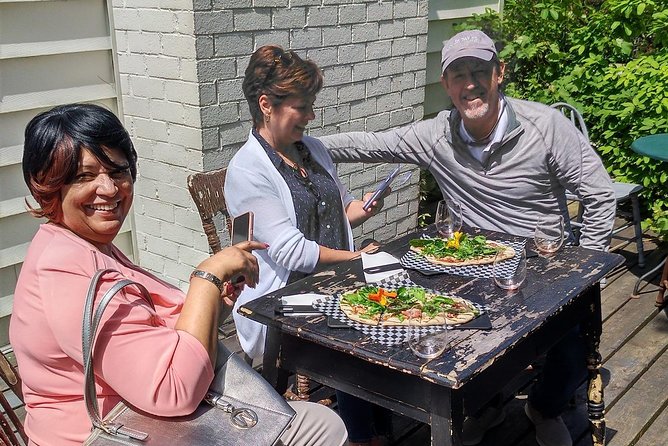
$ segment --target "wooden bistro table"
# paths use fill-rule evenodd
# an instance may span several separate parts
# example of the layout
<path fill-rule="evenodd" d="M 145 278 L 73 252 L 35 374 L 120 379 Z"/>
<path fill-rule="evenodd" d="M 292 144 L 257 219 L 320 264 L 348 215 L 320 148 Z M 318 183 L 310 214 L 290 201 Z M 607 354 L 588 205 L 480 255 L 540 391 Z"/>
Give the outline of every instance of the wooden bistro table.
<path fill-rule="evenodd" d="M 281 394 L 286 390 L 288 373 L 302 373 L 321 383 L 354 395 L 430 425 L 432 445 L 459 445 L 465 409 L 469 414 L 480 408 L 509 382 L 523 371 L 571 329 L 579 325 L 584 330 L 589 350 L 588 360 L 589 378 L 588 407 L 594 445 L 603 445 L 605 433 L 603 387 L 600 371 L 601 357 L 598 350 L 602 324 L 599 281 L 611 270 L 623 262 L 622 256 L 567 245 L 551 257 L 527 256 L 527 280 L 517 292 L 509 293 L 496 287 L 491 278 L 473 278 L 447 274 L 425 275 L 408 269 L 411 280 L 421 286 L 471 299 L 486 306 L 492 325 L 492 330 L 458 329 L 448 331 L 451 348 L 439 357 L 429 360 L 416 357 L 405 342 L 391 346 L 383 345 L 355 328 L 328 328 L 325 315 L 293 316 L 276 315 L 275 308 L 282 296 L 310 292 L 332 295 L 365 285 L 360 258 L 340 263 L 244 305 L 240 309 L 241 314 L 268 326 L 263 368 L 263 375 Z M 408 241 L 421 235 L 423 230 L 391 242 L 381 249 L 400 258 L 408 249 Z M 521 242 L 526 239 L 487 231 L 468 230 L 481 233 L 491 239 Z M 426 231 L 433 235 L 433 227 Z"/>

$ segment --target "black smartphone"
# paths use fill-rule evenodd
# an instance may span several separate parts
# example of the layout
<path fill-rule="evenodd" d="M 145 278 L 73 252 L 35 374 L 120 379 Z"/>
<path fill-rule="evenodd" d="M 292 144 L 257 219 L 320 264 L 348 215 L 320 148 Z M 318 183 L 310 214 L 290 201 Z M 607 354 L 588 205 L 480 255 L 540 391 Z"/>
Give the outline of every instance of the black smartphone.
<path fill-rule="evenodd" d="M 327 326 L 331 328 L 351 328 L 351 326 L 342 321 L 341 321 L 337 319 L 332 316 L 328 316 L 327 319 Z"/>
<path fill-rule="evenodd" d="M 232 221 L 232 227 L 231 244 L 234 245 L 246 241 L 252 240 L 253 236 L 253 232 L 254 214 L 249 211 L 236 217 Z"/>

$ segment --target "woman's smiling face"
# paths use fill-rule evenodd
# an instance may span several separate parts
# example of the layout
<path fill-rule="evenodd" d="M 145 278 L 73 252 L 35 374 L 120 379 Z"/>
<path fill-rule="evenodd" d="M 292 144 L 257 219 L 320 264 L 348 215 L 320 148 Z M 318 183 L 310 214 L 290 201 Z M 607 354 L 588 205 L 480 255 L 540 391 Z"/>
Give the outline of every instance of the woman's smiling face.
<path fill-rule="evenodd" d="M 123 168 L 106 167 L 88 150 L 82 150 L 78 168 L 74 179 L 71 183 L 64 186 L 61 192 L 62 212 L 60 220 L 55 222 L 66 227 L 79 236 L 90 242 L 99 248 L 109 245 L 118 233 L 130 209 L 133 199 L 133 180 L 131 175 L 128 161 L 121 150 L 117 149 L 104 148 L 105 152 L 112 161 Z"/>
<path fill-rule="evenodd" d="M 289 96 L 279 104 L 271 107 L 270 120 L 265 126 L 267 130 L 271 135 L 272 142 L 275 147 L 281 149 L 301 140 L 303 137 L 305 129 L 309 122 L 316 118 L 313 109 L 315 100 L 315 96 L 300 97 L 298 96 Z"/>

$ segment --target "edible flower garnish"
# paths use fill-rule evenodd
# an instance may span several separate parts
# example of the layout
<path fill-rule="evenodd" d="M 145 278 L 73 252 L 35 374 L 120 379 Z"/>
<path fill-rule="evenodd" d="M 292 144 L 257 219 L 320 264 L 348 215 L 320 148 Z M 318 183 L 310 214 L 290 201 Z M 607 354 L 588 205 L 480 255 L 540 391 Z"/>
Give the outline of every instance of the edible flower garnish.
<path fill-rule="evenodd" d="M 398 293 L 391 291 L 386 290 L 383 288 L 378 288 L 378 293 L 370 293 L 368 296 L 369 300 L 377 302 L 383 307 L 387 306 L 388 302 L 388 298 L 396 298 Z"/>
<path fill-rule="evenodd" d="M 460 241 L 464 233 L 459 231 L 456 231 L 451 238 L 448 239 L 446 247 L 450 248 L 459 249 L 460 245 Z"/>

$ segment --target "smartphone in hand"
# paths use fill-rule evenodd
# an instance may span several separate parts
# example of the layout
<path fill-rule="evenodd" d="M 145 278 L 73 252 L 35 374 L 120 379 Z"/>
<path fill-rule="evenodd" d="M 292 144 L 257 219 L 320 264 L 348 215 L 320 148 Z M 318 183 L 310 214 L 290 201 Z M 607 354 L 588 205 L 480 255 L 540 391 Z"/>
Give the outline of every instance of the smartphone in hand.
<path fill-rule="evenodd" d="M 251 210 L 236 217 L 232 221 L 232 225 L 231 244 L 234 245 L 245 241 L 249 241 L 253 239 L 253 233 L 254 215 Z"/>
<path fill-rule="evenodd" d="M 364 211 L 368 211 L 374 201 L 376 201 L 382 197 L 385 192 L 392 183 L 399 175 L 399 173 L 402 165 L 398 165 L 378 186 L 376 190 L 372 196 L 364 203 L 362 207 Z M 399 187 L 406 183 L 410 177 L 413 171 L 409 171 L 404 173 L 400 177 L 399 184 L 396 186 Z"/>

